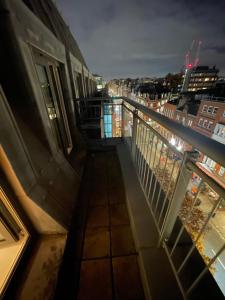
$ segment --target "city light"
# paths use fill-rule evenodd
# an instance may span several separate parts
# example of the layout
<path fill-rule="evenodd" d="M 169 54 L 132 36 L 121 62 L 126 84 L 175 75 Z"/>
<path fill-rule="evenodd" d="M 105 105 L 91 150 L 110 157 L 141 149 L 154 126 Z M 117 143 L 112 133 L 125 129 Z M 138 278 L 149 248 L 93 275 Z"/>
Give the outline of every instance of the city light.
<path fill-rule="evenodd" d="M 181 151 L 182 149 L 182 145 L 181 144 L 176 147 L 178 151 Z"/>
<path fill-rule="evenodd" d="M 175 146 L 176 144 L 176 140 L 173 138 L 171 138 L 170 143 L 171 145 Z"/>

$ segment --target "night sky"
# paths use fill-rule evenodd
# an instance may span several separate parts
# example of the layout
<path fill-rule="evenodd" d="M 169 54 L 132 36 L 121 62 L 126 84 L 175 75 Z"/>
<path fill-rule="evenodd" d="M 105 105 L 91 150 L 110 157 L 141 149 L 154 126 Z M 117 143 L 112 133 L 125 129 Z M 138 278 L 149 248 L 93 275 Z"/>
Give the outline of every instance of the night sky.
<path fill-rule="evenodd" d="M 170 72 L 179 72 L 184 62 L 184 56 L 191 44 L 193 39 L 202 41 L 202 48 L 200 54 L 200 65 L 217 66 L 220 70 L 220 75 L 225 75 L 225 0 L 119 0 L 55 0 L 56 4 L 77 41 L 91 72 L 103 75 L 106 79 L 124 77 L 162 76 Z"/>

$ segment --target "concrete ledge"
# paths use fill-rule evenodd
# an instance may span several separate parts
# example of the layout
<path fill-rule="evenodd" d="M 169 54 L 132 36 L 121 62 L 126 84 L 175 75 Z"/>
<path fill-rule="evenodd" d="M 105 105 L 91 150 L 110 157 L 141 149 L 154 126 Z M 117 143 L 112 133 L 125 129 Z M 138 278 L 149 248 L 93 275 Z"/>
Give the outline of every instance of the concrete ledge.
<path fill-rule="evenodd" d="M 126 194 L 127 204 L 134 238 L 137 252 L 139 253 L 139 262 L 146 299 L 157 300 L 165 300 L 170 299 L 177 300 L 183 299 L 164 249 L 157 247 L 158 237 L 159 239 L 158 232 L 137 176 L 129 151 L 124 143 L 120 142 L 117 146 L 117 150 L 119 158 L 123 176 Z"/>

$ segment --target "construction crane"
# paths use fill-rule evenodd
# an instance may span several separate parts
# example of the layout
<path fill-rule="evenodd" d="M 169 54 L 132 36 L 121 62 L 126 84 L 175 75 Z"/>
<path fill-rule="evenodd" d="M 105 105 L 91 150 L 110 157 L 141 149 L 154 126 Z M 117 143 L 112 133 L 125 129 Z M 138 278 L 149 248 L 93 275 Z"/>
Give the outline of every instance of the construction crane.
<path fill-rule="evenodd" d="M 185 55 L 185 68 L 188 69 L 192 69 L 192 68 L 197 66 L 199 63 L 200 48 L 201 48 L 202 41 L 198 40 L 193 40 L 189 49 Z M 194 59 L 193 56 L 195 50 L 196 50 L 195 55 Z"/>
<path fill-rule="evenodd" d="M 202 41 L 198 40 L 193 40 L 189 49 L 185 55 L 185 71 L 183 83 L 181 91 L 183 92 L 187 91 L 188 84 L 190 75 L 193 68 L 198 66 L 199 62 L 199 58 Z M 195 52 L 195 57 L 194 55 Z"/>

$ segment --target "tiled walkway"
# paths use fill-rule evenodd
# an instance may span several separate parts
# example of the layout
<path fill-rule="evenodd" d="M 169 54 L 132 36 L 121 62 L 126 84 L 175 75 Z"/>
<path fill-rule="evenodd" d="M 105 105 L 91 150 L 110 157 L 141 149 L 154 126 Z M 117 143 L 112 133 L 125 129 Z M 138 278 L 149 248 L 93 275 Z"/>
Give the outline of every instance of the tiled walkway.
<path fill-rule="evenodd" d="M 120 300 L 140 300 L 144 299 L 144 295 L 140 278 L 137 256 L 130 227 L 129 219 L 126 205 L 121 171 L 119 161 L 115 150 L 99 152 L 92 153 L 89 157 L 85 176 L 86 180 L 82 187 L 80 195 L 80 201 L 87 201 L 86 225 L 84 234 L 78 291 L 78 300 L 95 300 L 99 299 L 108 300 L 113 299 Z"/>

